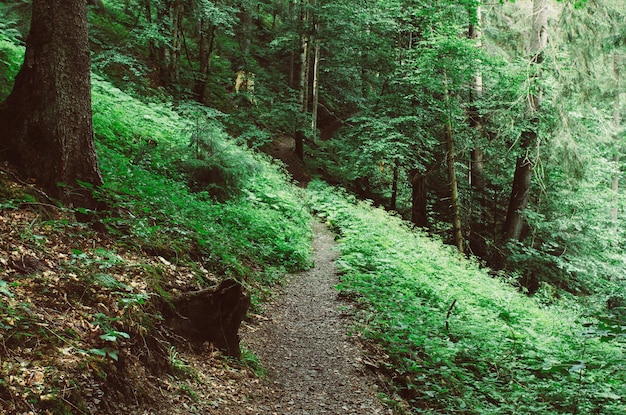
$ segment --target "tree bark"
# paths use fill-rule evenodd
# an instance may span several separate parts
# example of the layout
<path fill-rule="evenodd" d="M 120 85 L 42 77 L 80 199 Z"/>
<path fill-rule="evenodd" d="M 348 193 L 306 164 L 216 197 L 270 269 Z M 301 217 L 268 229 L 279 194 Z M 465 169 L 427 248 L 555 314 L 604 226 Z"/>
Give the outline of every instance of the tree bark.
<path fill-rule="evenodd" d="M 465 245 L 462 230 L 459 201 L 458 186 L 456 175 L 455 163 L 456 159 L 453 133 L 452 128 L 452 118 L 447 76 L 444 72 L 445 88 L 445 102 L 447 114 L 446 114 L 444 130 L 444 137 L 446 149 L 446 158 L 451 198 L 451 203 L 453 226 L 453 241 L 459 252 L 464 253 L 464 249 Z"/>
<path fill-rule="evenodd" d="M 212 24 L 208 24 L 204 19 L 198 23 L 199 27 L 199 68 L 200 72 L 199 77 L 196 82 L 195 91 L 198 102 L 205 104 L 207 83 L 208 83 L 211 66 L 211 59 L 213 52 L 215 42 L 216 26 Z"/>
<path fill-rule="evenodd" d="M 412 171 L 411 183 L 412 191 L 412 199 L 411 220 L 416 226 L 426 228 L 428 227 L 428 225 L 426 191 L 426 175 L 420 173 L 416 171 Z"/>
<path fill-rule="evenodd" d="M 469 99 L 470 103 L 469 114 L 469 125 L 475 131 L 478 138 L 482 133 L 482 119 L 478 109 L 478 103 L 482 97 L 483 89 L 483 81 L 481 71 L 476 71 L 470 88 Z M 470 185 L 481 193 L 484 189 L 484 176 L 483 153 L 477 143 L 471 153 L 470 170 Z M 470 9 L 470 22 L 468 32 L 468 38 L 476 41 L 478 49 L 481 47 L 481 40 L 482 34 L 480 24 L 482 17 L 480 4 Z"/>
<path fill-rule="evenodd" d="M 445 126 L 446 154 L 449 183 L 451 195 L 451 204 L 453 220 L 453 241 L 459 252 L 463 253 L 465 244 L 463 239 L 460 212 L 458 189 L 455 167 L 455 154 L 453 137 L 452 132 L 451 120 L 448 119 Z"/>
<path fill-rule="evenodd" d="M 526 207 L 530 196 L 531 183 L 533 171 L 538 155 L 534 153 L 534 148 L 538 149 L 539 144 L 536 129 L 538 121 L 537 113 L 540 109 L 542 98 L 538 83 L 540 66 L 543 61 L 543 52 L 547 43 L 547 0 L 533 0 L 533 23 L 530 47 L 531 57 L 530 62 L 535 71 L 530 82 L 535 84 L 527 98 L 526 117 L 530 120 L 528 129 L 522 132 L 522 138 L 521 143 L 523 154 L 517 161 L 514 176 L 508 210 L 503 233 L 505 240 L 520 240 L 524 223 L 523 216 L 523 211 Z"/>
<path fill-rule="evenodd" d="M 519 159 L 516 166 L 512 188 L 513 190 L 510 197 L 506 220 L 504 226 L 505 232 L 504 236 L 505 240 L 519 240 L 522 233 L 524 222 L 522 219 L 522 212 L 527 206 L 530 194 L 532 176 L 533 162 L 529 159 Z"/>
<path fill-rule="evenodd" d="M 95 153 L 91 103 L 90 66 L 87 20 L 87 3 L 83 0 L 33 0 L 31 29 L 27 39 L 24 63 L 15 80 L 13 90 L 0 109 L 0 146 L 4 150 L 2 154 L 9 159 L 23 176 L 35 179 L 36 183 L 52 196 L 60 199 L 64 203 L 78 207 L 96 208 L 97 204 L 90 191 L 80 186 L 80 181 L 98 186 L 102 181 Z"/>
<path fill-rule="evenodd" d="M 393 174 L 390 205 L 390 210 L 394 211 L 397 210 L 397 199 L 398 191 L 399 169 L 399 161 L 395 160 L 393 168 Z"/>
<path fill-rule="evenodd" d="M 166 318 L 170 326 L 190 340 L 201 343 L 207 341 L 231 356 L 239 357 L 241 353 L 239 344 L 240 340 L 238 333 L 241 323 L 245 317 L 250 304 L 250 296 L 241 284 L 228 278 L 215 287 L 208 288 L 203 290 L 186 293 L 172 301 L 175 311 L 164 310 L 164 314 L 171 314 Z"/>
<path fill-rule="evenodd" d="M 309 110 L 309 89 L 310 57 L 310 45 L 311 37 L 309 31 L 310 20 L 311 16 L 306 4 L 306 0 L 302 0 L 301 5 L 301 29 L 300 40 L 301 44 L 300 55 L 299 99 L 300 109 L 301 114 L 306 115 Z M 302 160 L 304 159 L 304 142 L 305 136 L 304 129 L 306 128 L 303 124 L 302 117 L 296 117 L 295 133 L 294 138 L 296 155 Z"/>
<path fill-rule="evenodd" d="M 320 57 L 320 53 L 321 47 L 319 37 L 319 24 L 316 23 L 315 28 L 316 35 L 314 45 L 314 53 L 313 76 L 312 99 L 311 129 L 313 140 L 319 135 L 317 131 L 317 123 L 319 99 L 319 75 Z"/>

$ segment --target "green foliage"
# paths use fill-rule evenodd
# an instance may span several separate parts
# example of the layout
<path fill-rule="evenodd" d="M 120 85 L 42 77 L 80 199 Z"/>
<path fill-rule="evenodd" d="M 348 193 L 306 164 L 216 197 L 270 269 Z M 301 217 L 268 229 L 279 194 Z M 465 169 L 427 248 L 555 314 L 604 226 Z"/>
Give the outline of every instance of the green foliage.
<path fill-rule="evenodd" d="M 213 271 L 232 276 L 251 276 L 251 268 L 280 266 L 286 269 L 297 269 L 307 265 L 309 252 L 308 217 L 295 190 L 286 180 L 284 173 L 260 155 L 255 155 L 230 141 L 220 126 L 219 113 L 214 111 L 199 113 L 196 106 L 180 106 L 183 117 L 166 105 L 154 103 L 146 105 L 97 78 L 94 83 L 94 122 L 101 167 L 105 183 L 99 194 L 113 210 L 103 221 L 107 228 L 130 246 L 138 243 L 144 248 L 168 257 L 202 256 Z M 215 176 L 207 178 L 201 176 L 207 171 Z"/>
<path fill-rule="evenodd" d="M 20 44 L 21 35 L 16 29 L 12 28 L 11 22 L 6 20 L 2 9 L 0 6 L 0 102 L 4 101 L 11 91 L 12 87 L 13 81 L 19 70 L 23 61 L 24 49 Z"/>
<path fill-rule="evenodd" d="M 521 294 L 504 282 L 490 276 L 474 263 L 458 256 L 453 249 L 412 229 L 399 219 L 363 203 L 355 203 L 331 188 L 320 183 L 312 183 L 309 188 L 311 208 L 338 231 L 341 255 L 338 261 L 342 275 L 340 289 L 360 304 L 359 329 L 369 338 L 381 344 L 391 359 L 390 376 L 395 379 L 399 394 L 410 401 L 413 413 L 454 413 L 492 414 L 537 413 L 547 414 L 592 413 L 618 414 L 626 409 L 621 398 L 626 393 L 623 368 L 624 349 L 618 338 L 606 336 L 606 325 L 577 306 L 564 300 L 543 305 Z"/>

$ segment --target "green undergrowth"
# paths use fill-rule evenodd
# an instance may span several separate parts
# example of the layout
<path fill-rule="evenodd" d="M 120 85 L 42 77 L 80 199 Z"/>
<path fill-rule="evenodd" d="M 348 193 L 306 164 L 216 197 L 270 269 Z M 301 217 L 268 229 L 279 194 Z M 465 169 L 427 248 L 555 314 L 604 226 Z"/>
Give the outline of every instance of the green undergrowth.
<path fill-rule="evenodd" d="M 24 52 L 24 47 L 20 45 L 19 39 L 20 35 L 16 29 L 12 28 L 10 24 L 0 21 L 0 102 L 4 101 L 11 91 L 13 81 L 19 70 Z M 5 17 L 2 8 L 0 8 L 0 20 Z"/>
<path fill-rule="evenodd" d="M 459 255 L 451 248 L 411 228 L 406 222 L 366 203 L 358 202 L 317 181 L 309 185 L 310 208 L 337 230 L 341 256 L 338 262 L 341 274 L 340 290 L 359 305 L 358 327 L 366 337 L 383 347 L 387 359 L 380 364 L 380 369 L 392 378 L 398 394 L 411 404 L 406 413 L 451 414 L 621 414 L 626 413 L 626 373 L 624 363 L 624 322 L 608 317 L 600 319 L 570 300 L 541 301 L 526 296 L 502 279 L 492 277 L 475 262 Z"/>
<path fill-rule="evenodd" d="M 93 90 L 94 126 L 104 185 L 98 194 L 109 207 L 102 219 L 108 230 L 130 246 L 137 245 L 144 251 L 161 255 L 170 260 L 194 259 L 221 277 L 234 277 L 246 281 L 261 280 L 262 284 L 274 282 L 276 272 L 300 269 L 308 266 L 310 247 L 309 217 L 296 187 L 289 183 L 286 175 L 265 156 L 255 153 L 231 140 L 223 131 L 218 112 L 188 104 L 144 103 L 126 94 L 105 81 L 95 78 Z"/>

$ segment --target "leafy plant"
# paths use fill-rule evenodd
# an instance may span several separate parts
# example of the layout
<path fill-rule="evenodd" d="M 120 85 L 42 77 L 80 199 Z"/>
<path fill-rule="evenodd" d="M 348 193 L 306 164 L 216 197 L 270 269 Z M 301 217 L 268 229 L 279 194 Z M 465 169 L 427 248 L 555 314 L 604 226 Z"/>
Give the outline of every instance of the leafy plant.
<path fill-rule="evenodd" d="M 338 264 L 342 274 L 339 288 L 359 305 L 358 329 L 368 338 L 380 344 L 390 359 L 390 365 L 381 365 L 381 370 L 392 378 L 398 394 L 411 403 L 411 413 L 447 413 L 471 409 L 471 413 L 592 413 L 599 410 L 608 414 L 617 414 L 625 409 L 622 400 L 614 398 L 625 394 L 622 367 L 623 349 L 617 336 L 601 336 L 601 332 L 609 326 L 601 319 L 583 316 L 577 306 L 564 299 L 545 305 L 525 296 L 509 285 L 490 276 L 475 263 L 459 256 L 453 249 L 414 230 L 400 219 L 364 203 L 359 203 L 322 183 L 315 182 L 310 185 L 309 199 L 312 209 L 338 231 L 341 254 Z"/>

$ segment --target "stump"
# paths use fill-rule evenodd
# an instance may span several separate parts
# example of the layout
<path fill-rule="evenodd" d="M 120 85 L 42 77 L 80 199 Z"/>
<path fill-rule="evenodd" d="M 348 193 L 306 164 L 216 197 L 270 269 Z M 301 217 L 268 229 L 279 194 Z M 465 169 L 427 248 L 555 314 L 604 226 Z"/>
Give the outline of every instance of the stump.
<path fill-rule="evenodd" d="M 232 279 L 228 279 L 223 281 L 217 286 L 197 291 L 185 293 L 172 302 L 175 308 L 175 312 L 169 319 L 170 326 L 180 334 L 192 341 L 201 343 L 208 341 L 231 357 L 240 357 L 239 337 L 238 330 L 250 304 L 250 297 L 244 287 L 238 282 Z"/>

